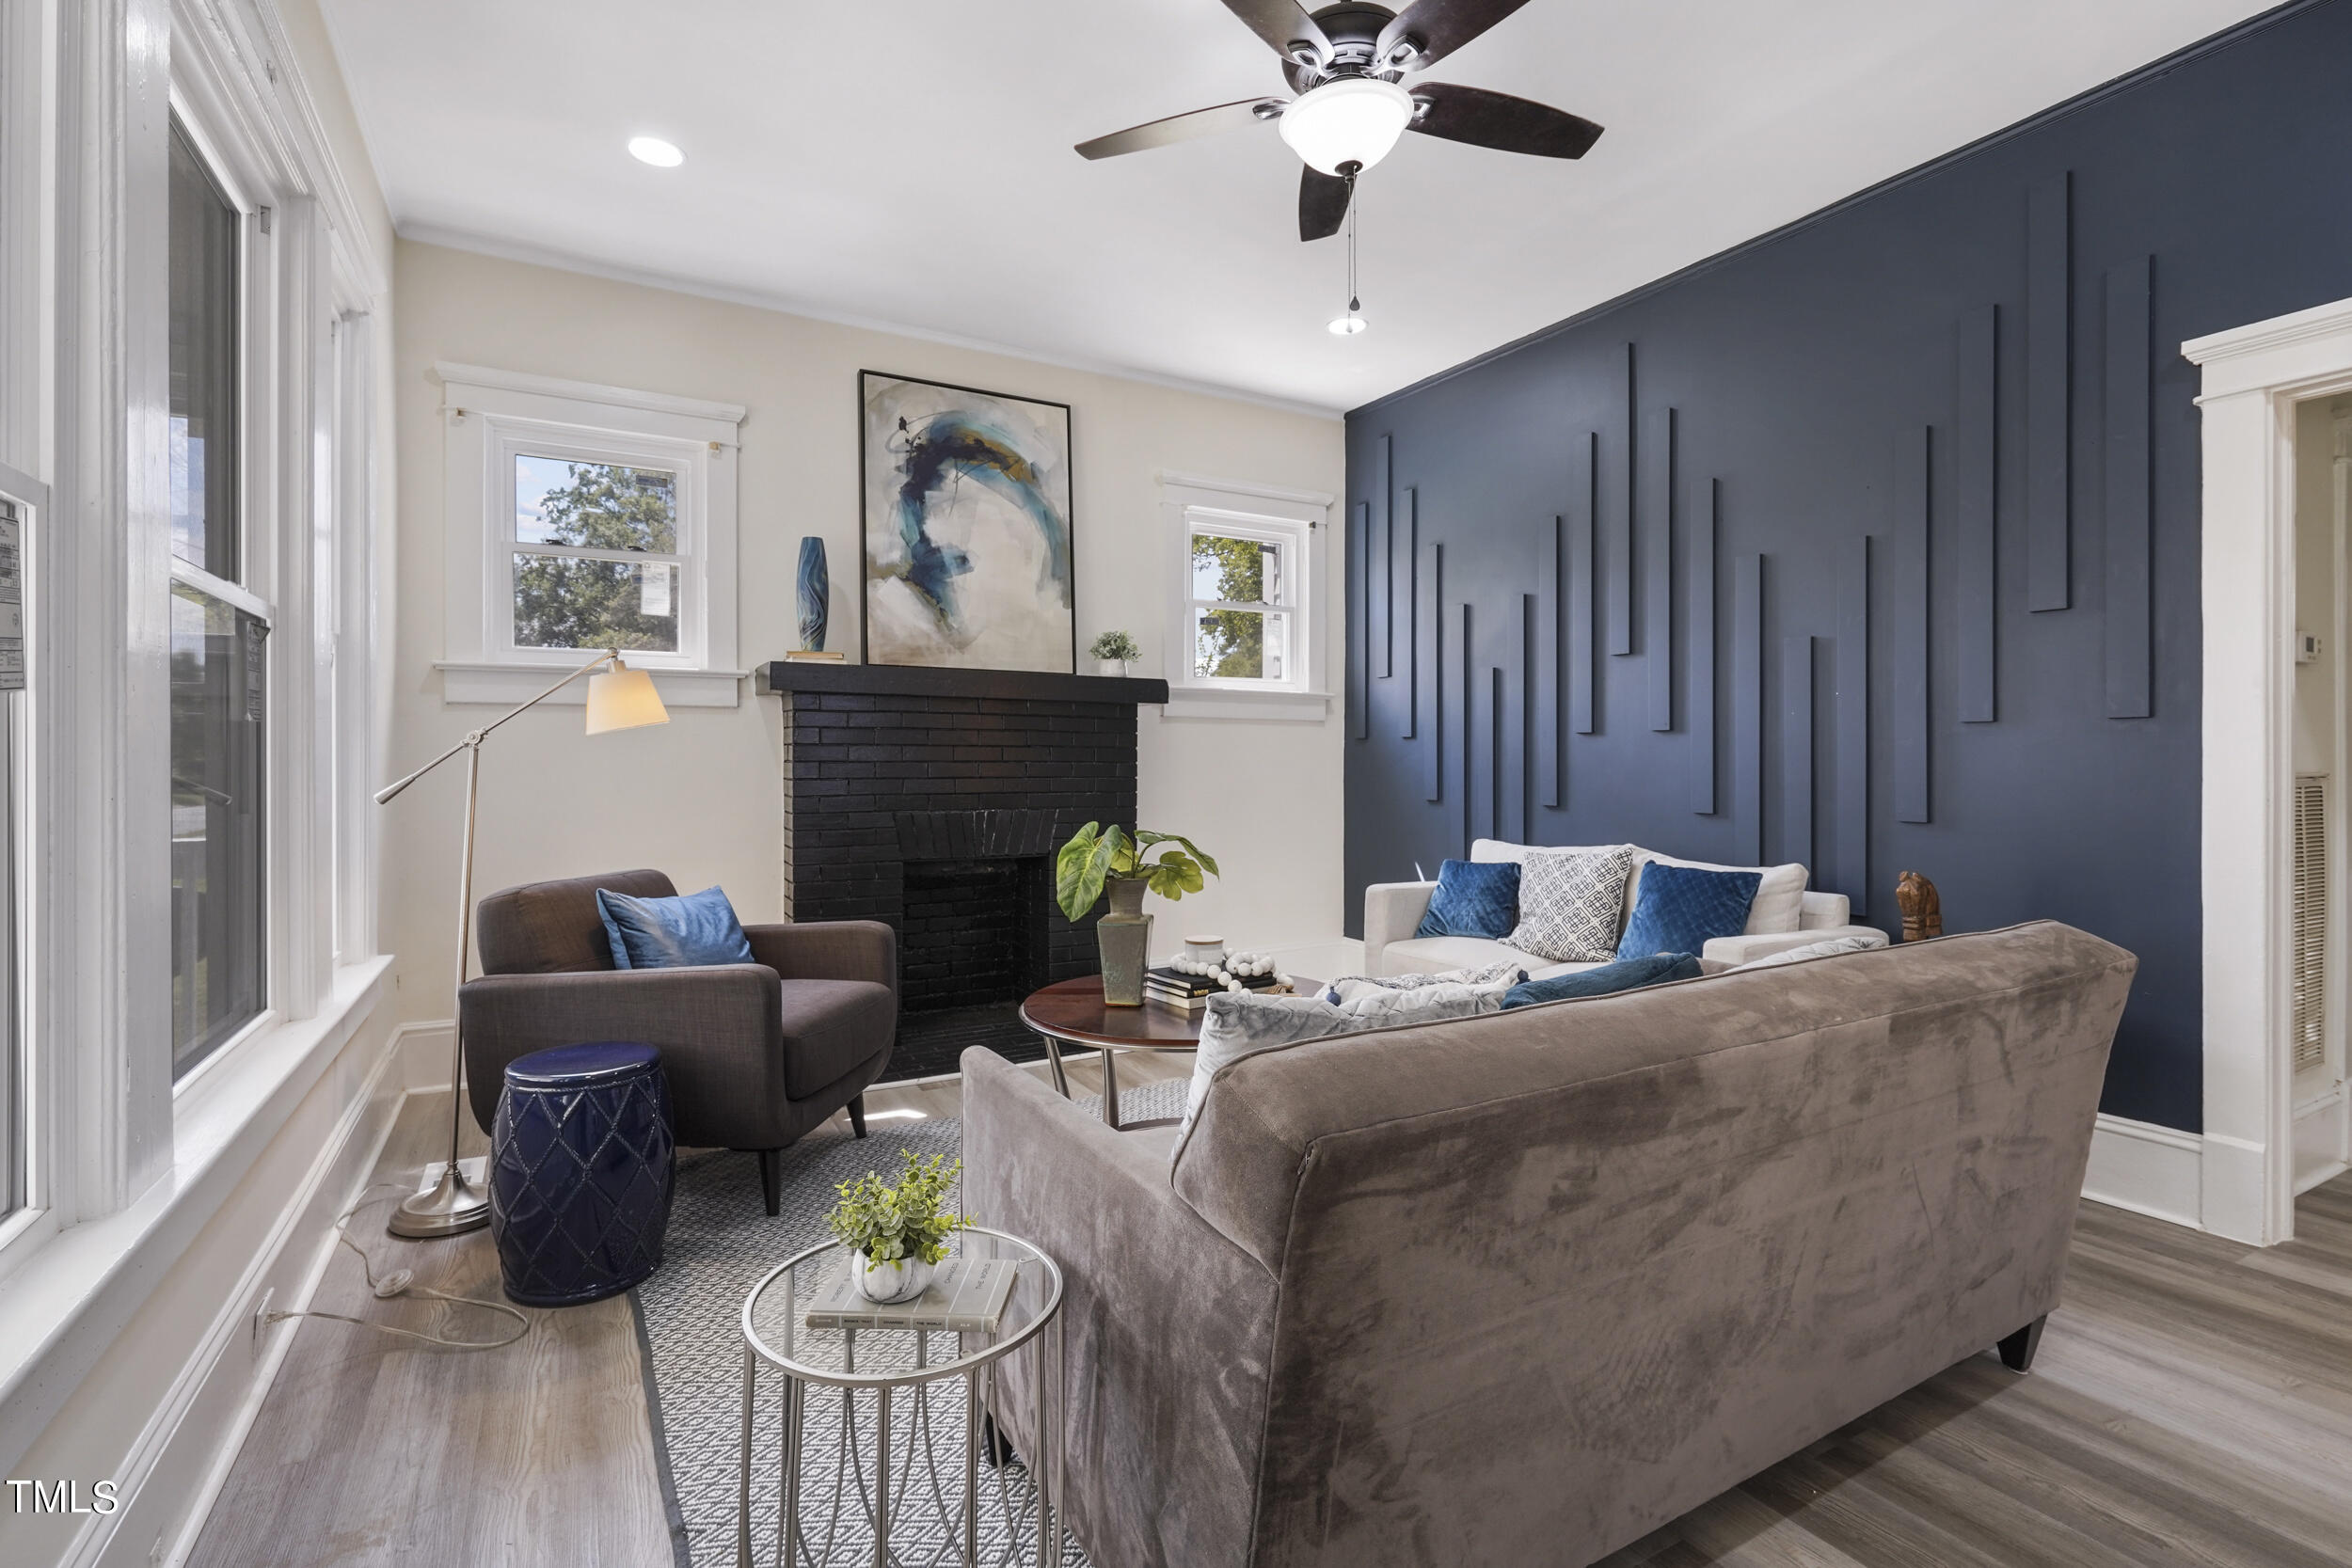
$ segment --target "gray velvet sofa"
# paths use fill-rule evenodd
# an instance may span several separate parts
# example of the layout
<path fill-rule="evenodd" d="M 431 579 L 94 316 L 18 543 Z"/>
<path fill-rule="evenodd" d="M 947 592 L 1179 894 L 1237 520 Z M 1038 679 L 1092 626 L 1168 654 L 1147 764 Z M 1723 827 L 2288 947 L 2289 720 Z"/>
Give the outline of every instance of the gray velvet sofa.
<path fill-rule="evenodd" d="M 1097 1568 L 1590 1563 L 1964 1357 L 1994 1346 L 2021 1365 L 2058 1292 L 2109 1047 L 2137 959 L 2071 927 L 2043 923 L 1480 1017 L 1304 1043 L 1241 1059 L 1220 1072 L 1181 1149 L 1172 1128 L 1121 1134 L 987 1051 L 964 1055 L 965 1201 L 976 1220 L 1036 1240 L 1065 1266 L 1069 1518 Z M 1014 1446 L 1035 1452 L 1025 1355 L 1005 1405 Z"/>
<path fill-rule="evenodd" d="M 508 1062 L 546 1047 L 603 1040 L 639 1041 L 660 1049 L 678 1143 L 756 1152 L 767 1213 L 779 1213 L 781 1150 L 846 1106 L 857 1136 L 865 1136 L 862 1094 L 884 1070 L 895 1042 L 898 1000 L 895 931 L 886 923 L 865 921 L 747 926 L 754 963 L 649 970 L 617 970 L 595 899 L 598 887 L 641 897 L 674 897 L 673 881 L 660 871 L 641 869 L 506 888 L 479 902 L 476 929 L 483 974 L 460 988 L 459 1017 L 470 1103 L 481 1128 L 490 1131 Z"/>

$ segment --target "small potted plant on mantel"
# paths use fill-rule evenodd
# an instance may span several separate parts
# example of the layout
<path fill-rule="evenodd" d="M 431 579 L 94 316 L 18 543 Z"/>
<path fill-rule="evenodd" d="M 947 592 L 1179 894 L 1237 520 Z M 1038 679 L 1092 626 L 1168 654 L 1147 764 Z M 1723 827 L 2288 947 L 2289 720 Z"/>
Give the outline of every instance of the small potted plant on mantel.
<path fill-rule="evenodd" d="M 1203 889 L 1206 876 L 1218 876 L 1216 862 L 1184 836 L 1088 822 L 1059 851 L 1057 861 L 1057 899 L 1065 916 L 1074 924 L 1083 918 L 1108 888 L 1111 909 L 1096 925 L 1106 1006 L 1142 1006 L 1152 918 L 1141 910 L 1145 892 L 1157 893 L 1172 901 Z"/>
<path fill-rule="evenodd" d="M 966 1224 L 964 1217 L 945 1210 L 944 1203 L 961 1173 L 961 1161 L 946 1165 L 944 1154 L 919 1160 L 912 1150 L 900 1149 L 905 1167 L 899 1181 L 891 1186 L 871 1171 L 835 1188 L 842 1197 L 829 1218 L 834 1236 L 849 1252 L 852 1278 L 861 1295 L 881 1305 L 911 1300 L 930 1286 L 938 1263 L 946 1258 L 947 1238 Z"/>
<path fill-rule="evenodd" d="M 1141 657 L 1141 647 L 1130 634 L 1122 630 L 1108 630 L 1100 634 L 1090 645 L 1089 653 L 1098 661 L 1098 673 L 1104 676 L 1123 677 L 1132 662 Z"/>

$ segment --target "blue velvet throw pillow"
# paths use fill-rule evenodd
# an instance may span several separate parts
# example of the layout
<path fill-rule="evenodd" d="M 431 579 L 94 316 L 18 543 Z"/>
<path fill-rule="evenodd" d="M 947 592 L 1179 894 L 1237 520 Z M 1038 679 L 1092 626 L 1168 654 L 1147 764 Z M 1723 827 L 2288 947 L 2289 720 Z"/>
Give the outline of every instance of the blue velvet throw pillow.
<path fill-rule="evenodd" d="M 755 962 L 749 942 L 729 900 L 719 886 L 675 897 L 639 898 L 598 888 L 595 894 L 616 969 L 653 969 Z"/>
<path fill-rule="evenodd" d="M 1442 861 L 1437 888 L 1414 935 L 1418 938 L 1440 936 L 1478 937 L 1499 940 L 1508 937 L 1518 925 L 1520 865 L 1511 862 L 1481 863 L 1447 859 Z"/>
<path fill-rule="evenodd" d="M 1743 931 L 1762 874 L 1756 871 L 1721 872 L 1653 862 L 1642 867 L 1636 905 L 1615 951 L 1619 959 L 1662 953 L 1697 954 L 1713 938 L 1739 935 Z"/>
<path fill-rule="evenodd" d="M 1647 957 L 1623 959 L 1574 973 L 1521 982 L 1507 991 L 1501 1006 L 1505 1009 L 1574 998 L 1608 994 L 1667 982 L 1699 977 L 1703 970 L 1697 958 L 1688 953 L 1659 953 Z"/>

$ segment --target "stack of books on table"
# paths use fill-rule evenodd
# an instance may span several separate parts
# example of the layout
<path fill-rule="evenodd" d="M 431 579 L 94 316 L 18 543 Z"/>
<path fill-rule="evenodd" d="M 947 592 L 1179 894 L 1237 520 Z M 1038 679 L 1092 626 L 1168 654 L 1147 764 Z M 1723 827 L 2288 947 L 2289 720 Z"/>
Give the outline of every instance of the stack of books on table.
<path fill-rule="evenodd" d="M 1184 973 L 1170 967 L 1160 967 L 1147 971 L 1144 991 L 1147 1000 L 1185 1012 L 1196 1012 L 1204 1006 L 1209 997 L 1224 990 L 1221 984 L 1211 977 Z M 1245 989 L 1254 992 L 1273 992 L 1282 989 L 1276 975 L 1267 974 L 1241 978 Z"/>

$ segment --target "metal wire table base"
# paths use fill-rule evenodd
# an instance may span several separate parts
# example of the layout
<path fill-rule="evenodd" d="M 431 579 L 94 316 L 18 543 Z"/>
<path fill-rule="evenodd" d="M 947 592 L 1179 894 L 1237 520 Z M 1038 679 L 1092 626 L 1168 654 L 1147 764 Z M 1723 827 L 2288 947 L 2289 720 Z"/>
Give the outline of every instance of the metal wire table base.
<path fill-rule="evenodd" d="M 981 1485 L 981 1414 L 1002 1410 L 997 1358 L 929 1375 L 932 1330 L 850 1330 L 845 1370 L 853 1370 L 862 1338 L 870 1363 L 901 1362 L 893 1381 L 866 1388 L 823 1384 L 784 1373 L 775 1564 L 804 1568 L 869 1562 L 876 1568 L 979 1567 L 985 1546 L 993 1568 L 1050 1568 L 1064 1561 L 1060 1390 L 1061 1330 L 1058 1313 L 1026 1346 L 1035 1370 L 1036 1431 L 1050 1455 L 1034 1455 L 1012 1480 L 1009 1464 L 992 1464 L 993 1484 Z M 747 1342 L 743 1372 L 741 1467 L 739 1496 L 738 1566 L 753 1568 L 754 1432 L 761 1357 Z M 838 1410 L 829 1465 L 813 1465 L 808 1441 L 812 1402 Z M 953 1502 L 940 1468 L 941 1449 L 956 1441 L 961 1439 L 961 1497 Z M 810 1498 L 807 1471 L 829 1469 L 832 1481 Z M 929 1549 L 911 1558 L 911 1537 Z"/>

